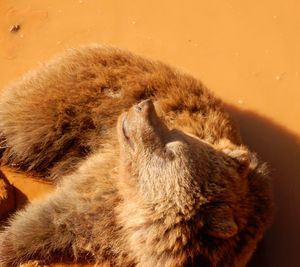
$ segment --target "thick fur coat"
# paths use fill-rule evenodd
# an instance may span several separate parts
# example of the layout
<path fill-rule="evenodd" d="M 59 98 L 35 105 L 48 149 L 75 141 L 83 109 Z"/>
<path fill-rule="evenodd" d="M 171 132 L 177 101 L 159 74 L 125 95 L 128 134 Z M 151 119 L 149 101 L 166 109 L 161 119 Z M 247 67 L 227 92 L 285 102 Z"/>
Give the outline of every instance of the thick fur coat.
<path fill-rule="evenodd" d="M 85 258 L 97 263 L 108 262 L 113 266 L 168 267 L 184 266 L 229 267 L 245 266 L 270 222 L 272 215 L 272 202 L 271 185 L 266 168 L 242 143 L 238 131 L 222 107 L 221 101 L 214 97 L 201 82 L 162 63 L 149 60 L 115 48 L 100 46 L 91 46 L 70 51 L 53 61 L 28 74 L 4 90 L 0 98 L 0 128 L 2 143 L 2 164 L 13 166 L 53 180 L 57 183 L 56 191 L 44 199 L 32 203 L 11 217 L 0 235 L 0 266 L 16 266 L 31 259 L 41 259 L 51 261 L 54 255 L 68 255 L 76 259 Z"/>

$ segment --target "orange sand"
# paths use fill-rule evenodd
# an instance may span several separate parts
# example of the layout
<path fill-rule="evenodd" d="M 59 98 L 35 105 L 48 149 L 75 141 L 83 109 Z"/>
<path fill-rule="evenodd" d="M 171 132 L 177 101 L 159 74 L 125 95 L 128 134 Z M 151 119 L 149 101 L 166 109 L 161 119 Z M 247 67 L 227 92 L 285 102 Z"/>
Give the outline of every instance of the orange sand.
<path fill-rule="evenodd" d="M 297 254 L 300 214 L 299 204 L 300 196 L 300 61 L 300 0 L 264 0 L 255 2 L 234 0 L 219 1 L 167 0 L 163 1 L 113 0 L 63 0 L 1 0 L 0 8 L 0 88 L 40 63 L 67 48 L 94 42 L 112 44 L 151 58 L 159 59 L 181 68 L 199 78 L 227 102 L 229 109 L 240 124 L 245 141 L 250 147 L 259 152 L 262 158 L 270 163 L 275 183 L 276 198 L 278 202 L 278 215 L 274 225 L 261 246 L 251 266 L 273 267 L 280 266 L 300 266 L 295 260 Z M 50 185 L 25 180 L 18 174 L 6 171 L 7 176 L 22 192 L 21 201 L 42 195 L 50 190 Z M 9 31 L 12 24 L 20 24 L 20 30 L 13 33 Z"/>

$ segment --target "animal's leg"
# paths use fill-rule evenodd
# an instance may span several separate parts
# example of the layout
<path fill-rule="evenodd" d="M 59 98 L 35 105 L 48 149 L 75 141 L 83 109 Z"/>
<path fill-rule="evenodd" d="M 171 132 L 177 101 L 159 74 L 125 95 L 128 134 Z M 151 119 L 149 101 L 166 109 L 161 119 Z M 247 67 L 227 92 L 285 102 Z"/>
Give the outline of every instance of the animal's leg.
<path fill-rule="evenodd" d="M 61 252 L 67 253 L 67 251 L 72 245 L 75 239 L 75 237 L 70 228 L 66 226 L 68 219 L 69 210 L 72 209 L 66 197 L 53 193 L 48 199 L 30 204 L 23 210 L 18 212 L 11 218 L 9 223 L 0 234 L 0 266 L 16 266 L 31 259 L 49 259 L 54 253 Z"/>

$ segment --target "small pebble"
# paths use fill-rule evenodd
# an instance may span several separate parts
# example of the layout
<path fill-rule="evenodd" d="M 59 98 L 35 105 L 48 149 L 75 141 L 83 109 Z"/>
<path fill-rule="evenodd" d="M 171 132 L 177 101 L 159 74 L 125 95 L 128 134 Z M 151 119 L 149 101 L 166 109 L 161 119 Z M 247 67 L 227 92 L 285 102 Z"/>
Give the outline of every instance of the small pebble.
<path fill-rule="evenodd" d="M 22 38 L 25 36 L 22 34 L 21 33 L 19 37 Z"/>
<path fill-rule="evenodd" d="M 136 23 L 136 21 L 132 21 L 132 24 L 135 25 Z"/>
<path fill-rule="evenodd" d="M 238 102 L 238 104 L 244 104 L 244 100 L 240 99 L 236 102 Z"/>
<path fill-rule="evenodd" d="M 82 2 L 83 4 L 83 0 L 79 0 L 80 5 Z"/>
<path fill-rule="evenodd" d="M 273 19 L 277 19 L 278 17 L 279 16 L 275 15 L 274 14 Z"/>
<path fill-rule="evenodd" d="M 276 77 L 275 75 L 275 79 L 278 81 L 281 80 L 281 76 L 277 75 Z"/>
<path fill-rule="evenodd" d="M 63 42 L 60 41 L 57 41 L 56 44 L 59 45 Z"/>
<path fill-rule="evenodd" d="M 15 24 L 11 26 L 9 30 L 11 32 L 18 32 L 20 29 L 21 28 L 19 24 Z"/>

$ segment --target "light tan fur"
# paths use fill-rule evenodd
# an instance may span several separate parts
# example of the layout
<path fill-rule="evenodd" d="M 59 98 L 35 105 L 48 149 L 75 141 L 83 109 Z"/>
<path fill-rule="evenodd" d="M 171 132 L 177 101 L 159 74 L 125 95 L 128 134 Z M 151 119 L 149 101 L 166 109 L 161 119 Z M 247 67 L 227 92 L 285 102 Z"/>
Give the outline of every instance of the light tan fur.
<path fill-rule="evenodd" d="M 197 80 L 159 62 L 151 61 L 112 47 L 90 46 L 77 50 L 73 50 L 26 76 L 6 89 L 0 99 L 0 129 L 4 146 L 2 162 L 53 179 L 58 183 L 56 191 L 45 199 L 32 203 L 12 217 L 0 236 L 0 263 L 4 266 L 13 266 L 31 259 L 52 260 L 54 253 L 68 254 L 76 260 L 83 258 L 99 263 L 108 261 L 114 266 L 175 266 L 223 266 L 230 267 L 245 266 L 270 222 L 272 215 L 272 198 L 270 182 L 265 166 L 241 142 L 238 131 L 218 100 Z"/>

